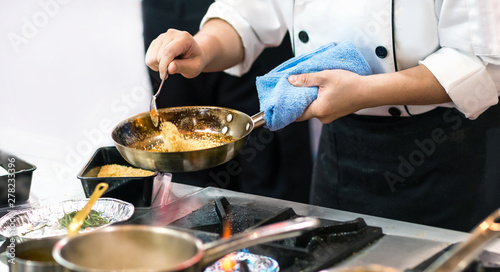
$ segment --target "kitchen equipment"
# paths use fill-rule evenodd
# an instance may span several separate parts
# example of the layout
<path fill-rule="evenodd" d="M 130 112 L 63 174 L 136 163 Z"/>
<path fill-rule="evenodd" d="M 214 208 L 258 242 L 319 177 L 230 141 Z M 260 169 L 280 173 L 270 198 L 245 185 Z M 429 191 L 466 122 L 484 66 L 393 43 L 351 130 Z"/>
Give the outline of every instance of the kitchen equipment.
<path fill-rule="evenodd" d="M 276 272 L 280 271 L 278 263 L 273 259 L 266 256 L 258 255 L 246 252 L 246 250 L 242 250 L 237 252 L 228 254 L 206 268 L 203 272 L 218 272 L 226 270 L 232 266 L 234 272 L 255 271 Z"/>
<path fill-rule="evenodd" d="M 11 208 L 16 207 L 21 203 L 28 201 L 30 194 L 33 173 L 37 167 L 29 163 L 10 153 L 0 150 L 0 167 L 4 168 L 8 174 L 0 175 L 0 207 L 3 206 Z"/>
<path fill-rule="evenodd" d="M 140 225 L 126 225 L 109 227 L 95 232 L 64 239 L 56 244 L 53 251 L 53 256 L 58 263 L 73 271 L 107 271 L 123 269 L 128 269 L 136 271 L 200 271 L 205 267 L 226 254 L 242 248 L 261 243 L 297 236 L 306 231 L 316 228 L 319 224 L 319 220 L 311 217 L 302 217 L 296 219 L 277 223 L 238 234 L 226 239 L 204 244 L 198 239 L 186 232 L 175 229 Z"/>
<path fill-rule="evenodd" d="M 8 250 L 6 253 L 10 261 L 8 261 L 9 268 L 11 272 L 62 272 L 69 271 L 55 261 L 51 254 L 53 246 L 61 239 L 56 237 L 51 237 L 49 238 L 37 239 L 24 242 L 18 245 L 11 251 Z"/>
<path fill-rule="evenodd" d="M 78 233 L 84 221 L 89 214 L 92 208 L 97 201 L 108 188 L 108 183 L 99 183 L 96 187 L 94 191 L 88 200 L 87 204 L 80 210 L 76 214 L 73 218 L 68 227 L 67 237 L 72 237 Z"/>
<path fill-rule="evenodd" d="M 164 82 L 166 79 L 168 75 L 168 73 L 167 72 L 162 80 L 160 85 L 156 93 L 156 94 L 153 95 L 152 98 L 150 105 L 150 117 L 155 127 L 158 127 L 159 123 L 159 117 L 156 102 L 156 100 L 160 92 Z"/>
<path fill-rule="evenodd" d="M 230 136 L 235 140 L 220 146 L 206 149 L 182 152 L 152 152 L 144 150 L 149 146 L 163 142 L 159 128 L 155 127 L 148 113 L 142 113 L 129 118 L 121 122 L 113 129 L 112 138 L 120 154 L 131 164 L 137 167 L 150 170 L 164 172 L 184 172 L 195 171 L 213 167 L 228 161 L 236 156 L 253 129 L 261 126 L 265 123 L 263 111 L 251 117 L 237 110 L 219 107 L 201 106 L 193 106 L 189 107 L 177 107 L 160 109 L 158 112 L 160 120 L 169 121 L 176 125 L 179 131 L 190 132 L 200 132 L 213 133 L 225 136 Z"/>
<path fill-rule="evenodd" d="M 479 254 L 485 247 L 500 236 L 500 208 L 491 214 L 471 232 L 470 237 L 464 241 L 454 246 L 452 249 L 445 252 L 436 260 L 429 265 L 423 272 L 454 272 L 465 271 L 469 265 Z M 337 269 L 336 272 L 398 272 L 393 268 L 376 265 L 372 265 L 370 266 L 363 266 Z M 413 269 L 408 271 L 412 272 L 420 270 Z"/>
<path fill-rule="evenodd" d="M 98 183 L 105 182 L 110 186 L 102 196 L 120 199 L 141 207 L 152 205 L 154 181 L 157 175 L 157 173 L 152 174 L 151 176 L 135 177 L 98 177 L 98 174 L 102 166 L 114 164 L 130 167 L 134 167 L 123 158 L 115 147 L 102 147 L 97 149 L 86 165 L 77 176 L 80 180 L 86 196 L 89 197 L 93 192 Z"/>
<path fill-rule="evenodd" d="M 10 263 L 10 271 L 67 271 L 63 267 L 56 263 L 51 254 L 52 249 L 54 246 L 60 239 L 59 237 L 52 237 L 50 238 L 46 238 L 28 241 L 15 246 L 7 251 L 7 254 L 12 254 Z M 77 234 L 86 218 L 89 214 L 93 206 L 108 187 L 107 183 L 99 183 L 94 192 L 89 199 L 87 203 L 81 210 L 76 213 L 68 227 L 67 237 L 71 237 Z"/>
<path fill-rule="evenodd" d="M 425 270 L 425 272 L 455 272 L 462 271 L 470 264 L 473 259 L 477 257 L 484 248 L 500 236 L 500 208 L 491 214 L 471 232 L 471 234 L 469 238 L 463 242 L 457 245 L 449 251 L 445 253 L 433 263 L 430 267 Z"/>
<path fill-rule="evenodd" d="M 338 269 L 333 270 L 336 272 L 399 272 L 397 269 L 380 265 L 376 264 L 369 264 L 371 265 L 352 267 L 350 267 Z"/>
<path fill-rule="evenodd" d="M 167 174 L 157 172 L 149 176 L 137 177 L 99 177 L 97 176 L 102 166 L 112 164 L 134 167 L 125 160 L 114 146 L 98 148 L 89 161 L 77 176 L 80 180 L 86 197 L 89 197 L 98 183 L 103 182 L 107 183 L 109 187 L 103 195 L 103 197 L 109 197 L 119 199 L 131 203 L 137 208 L 146 208 L 159 203 L 161 198 L 167 199 L 170 187 L 170 178 Z"/>
<path fill-rule="evenodd" d="M 259 227 L 300 217 L 289 205 L 294 203 L 252 195 L 247 195 L 227 190 L 209 187 L 187 197 L 176 201 L 173 205 L 168 205 L 150 215 L 145 215 L 142 219 L 132 220 L 131 223 L 137 223 L 171 227 L 182 229 L 191 233 L 206 243 L 221 239 L 224 235 L 226 222 L 231 222 L 230 227 L 231 233 L 235 234 Z M 260 244 L 247 248 L 250 253 L 270 257 L 278 262 L 280 271 L 287 272 L 299 271 L 306 272 L 314 272 L 329 268 L 348 258 L 359 256 L 359 252 L 382 239 L 384 235 L 381 228 L 367 225 L 362 218 L 353 218 L 343 221 L 324 219 L 319 215 L 320 226 L 300 236 L 270 243 Z"/>
<path fill-rule="evenodd" d="M 261 244 L 247 248 L 251 253 L 270 257 L 277 261 L 282 272 L 305 271 L 331 271 L 342 268 L 349 268 L 374 264 L 395 268 L 400 271 L 422 272 L 428 265 L 428 260 L 435 260 L 435 256 L 452 244 L 466 240 L 468 233 L 459 232 L 348 212 L 261 196 L 242 193 L 214 187 L 208 187 L 190 194 L 170 204 L 129 221 L 130 224 L 140 224 L 180 228 L 193 234 L 204 242 L 209 242 L 219 239 L 223 236 L 223 216 L 233 217 L 231 233 L 238 233 L 255 227 L 290 219 L 299 216 L 313 216 L 320 219 L 322 226 L 295 238 L 290 238 L 277 242 Z M 500 242 L 495 242 L 492 246 L 482 252 L 474 264 L 488 271 L 495 271 L 500 263 Z"/>
<path fill-rule="evenodd" d="M 60 228 L 59 219 L 68 213 L 81 210 L 87 203 L 88 199 L 80 200 L 69 200 L 47 206 L 11 212 L 4 216 L 0 220 L 0 236 L 9 237 L 6 242 L 10 242 L 12 238 L 18 243 L 33 239 L 37 239 L 56 236 L 61 237 L 67 234 L 67 228 Z M 80 233 L 87 232 L 129 219 L 134 214 L 134 205 L 117 199 L 107 198 L 99 198 L 93 208 L 94 211 L 101 212 L 102 217 L 110 222 L 100 227 L 81 229 Z"/>

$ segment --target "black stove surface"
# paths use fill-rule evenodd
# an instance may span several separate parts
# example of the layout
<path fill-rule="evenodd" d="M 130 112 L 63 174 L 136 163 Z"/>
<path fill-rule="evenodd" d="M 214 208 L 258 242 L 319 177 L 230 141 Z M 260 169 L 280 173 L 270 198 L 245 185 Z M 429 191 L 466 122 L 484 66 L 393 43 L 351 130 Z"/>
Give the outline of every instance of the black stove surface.
<path fill-rule="evenodd" d="M 383 236 L 382 229 L 378 227 L 368 226 L 361 217 L 351 221 L 343 222 L 321 219 L 321 227 L 297 237 L 258 245 L 248 248 L 249 252 L 270 257 L 274 259 L 279 263 L 280 271 L 317 271 L 331 267 L 367 246 Z M 169 226 L 188 230 L 204 242 L 209 242 L 222 237 L 225 222 L 231 222 L 231 233 L 234 234 L 257 227 L 299 217 L 292 208 L 282 208 L 264 205 L 258 202 L 232 203 L 227 199 L 222 197 L 212 201 L 184 216 L 168 224 Z"/>

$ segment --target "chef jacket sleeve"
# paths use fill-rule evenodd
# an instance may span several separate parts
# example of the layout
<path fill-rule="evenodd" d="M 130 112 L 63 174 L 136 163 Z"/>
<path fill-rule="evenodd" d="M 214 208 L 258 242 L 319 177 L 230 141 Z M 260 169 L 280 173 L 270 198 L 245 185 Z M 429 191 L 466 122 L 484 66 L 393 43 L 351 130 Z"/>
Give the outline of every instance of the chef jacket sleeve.
<path fill-rule="evenodd" d="M 491 106 L 497 104 L 500 91 L 500 1 L 466 0 L 441 0 L 442 5 L 436 9 L 439 20 L 439 36 L 441 48 L 420 62 L 430 70 L 445 89 L 455 105 L 467 118 L 474 119 Z"/>
<path fill-rule="evenodd" d="M 245 50 L 244 61 L 237 65 L 226 70 L 227 73 L 234 75 L 239 76 L 247 72 L 250 68 L 252 64 L 265 47 L 269 47 L 278 46 L 281 42 L 287 31 L 284 13 L 288 10 L 291 13 L 291 1 L 285 1 L 255 0 L 251 1 L 243 0 L 218 0 L 210 6 L 200 25 L 201 27 L 209 20 L 213 18 L 221 18 L 230 24 L 237 32 L 240 36 Z M 290 2 L 289 4 L 279 3 L 280 2 Z M 287 16 L 290 21 L 292 16 Z"/>

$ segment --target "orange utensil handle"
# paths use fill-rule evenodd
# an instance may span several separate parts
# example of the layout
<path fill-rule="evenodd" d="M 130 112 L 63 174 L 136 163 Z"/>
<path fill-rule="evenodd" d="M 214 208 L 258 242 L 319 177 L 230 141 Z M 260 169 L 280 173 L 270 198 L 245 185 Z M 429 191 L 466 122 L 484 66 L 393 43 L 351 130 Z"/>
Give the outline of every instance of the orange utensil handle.
<path fill-rule="evenodd" d="M 68 230 L 67 237 L 70 237 L 76 235 L 79 231 L 84 221 L 90 212 L 92 208 L 95 203 L 102 195 L 108 188 L 110 186 L 106 183 L 99 183 L 90 197 L 87 203 L 82 210 L 79 211 L 74 217 L 68 227 Z"/>

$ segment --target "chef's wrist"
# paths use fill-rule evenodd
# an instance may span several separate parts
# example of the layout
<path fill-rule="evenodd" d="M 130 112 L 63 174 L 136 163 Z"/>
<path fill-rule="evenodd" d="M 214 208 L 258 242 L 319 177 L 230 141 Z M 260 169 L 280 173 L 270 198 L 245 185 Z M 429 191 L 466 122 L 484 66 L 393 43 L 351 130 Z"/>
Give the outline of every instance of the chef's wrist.
<path fill-rule="evenodd" d="M 237 64 L 243 61 L 244 55 L 244 49 L 240 37 L 233 27 L 223 20 L 215 18 L 205 23 L 202 29 L 194 37 L 204 54 L 204 67 L 203 72 L 215 72 L 224 70 Z"/>
<path fill-rule="evenodd" d="M 376 107 L 384 105 L 385 98 L 381 97 L 379 89 L 383 88 L 380 81 L 376 75 L 370 75 L 368 76 L 361 76 L 359 79 L 358 87 L 355 94 L 358 103 L 359 110 L 363 109 L 368 108 Z"/>

